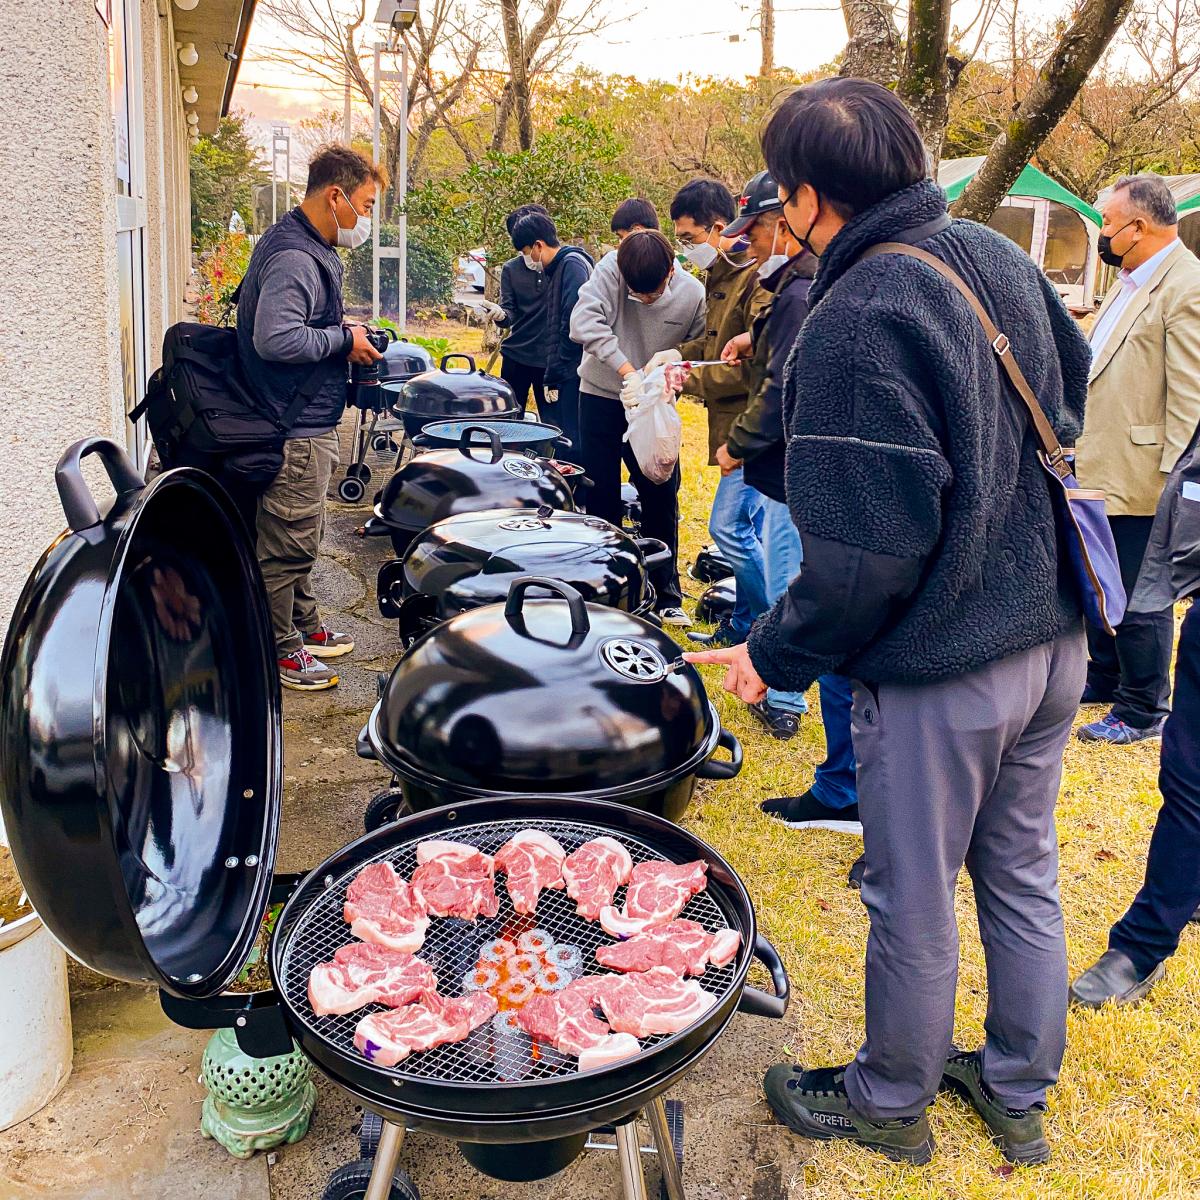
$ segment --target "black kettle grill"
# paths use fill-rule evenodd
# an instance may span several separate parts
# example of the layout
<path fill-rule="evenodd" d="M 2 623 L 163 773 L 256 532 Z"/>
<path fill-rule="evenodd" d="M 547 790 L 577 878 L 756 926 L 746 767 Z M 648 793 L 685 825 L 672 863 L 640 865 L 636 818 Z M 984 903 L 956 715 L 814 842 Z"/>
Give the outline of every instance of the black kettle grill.
<path fill-rule="evenodd" d="M 408 437 L 415 437 L 428 422 L 482 417 L 520 420 L 523 414 L 510 385 L 504 380 L 478 368 L 473 357 L 466 354 L 448 354 L 441 359 L 438 369 L 425 371 L 401 383 L 384 382 L 382 386 L 389 396 L 391 410 L 403 423 Z M 467 369 L 449 369 L 448 363 L 466 361 Z"/>
<path fill-rule="evenodd" d="M 648 813 L 592 800 L 542 795 L 492 798 L 415 815 L 357 839 L 298 880 L 272 876 L 282 795 L 280 698 L 268 610 L 253 551 L 234 507 L 210 477 L 190 469 L 169 470 L 147 486 L 115 442 L 93 438 L 70 447 L 55 472 L 69 528 L 42 554 L 17 604 L 0 663 L 0 807 L 20 878 L 48 929 L 80 962 L 110 977 L 157 986 L 168 1017 L 190 1028 L 232 1027 L 243 1050 L 260 1058 L 287 1052 L 296 1040 L 316 1065 L 367 1109 L 371 1158 L 335 1172 L 324 1197 L 345 1199 L 347 1179 L 357 1179 L 362 1200 L 420 1200 L 416 1188 L 396 1166 L 407 1127 L 454 1139 L 473 1166 L 500 1179 L 536 1179 L 560 1170 L 580 1152 L 589 1130 L 615 1126 L 626 1200 L 645 1200 L 635 1121 L 644 1112 L 654 1134 L 669 1200 L 684 1200 L 663 1094 L 707 1052 L 737 1011 L 779 1018 L 788 1006 L 788 979 L 778 955 L 757 931 L 751 899 L 730 865 L 694 835 Z M 395 1068 L 378 1067 L 352 1049 L 349 1018 L 317 1018 L 307 1004 L 307 973 L 351 937 L 341 917 L 347 883 L 364 865 L 385 859 L 410 875 L 416 842 L 444 835 L 492 852 L 518 829 L 543 827 L 569 850 L 598 835 L 616 836 L 636 859 L 705 860 L 709 884 L 683 911 L 710 930 L 738 929 L 742 946 L 732 963 L 703 977 L 716 1002 L 699 1020 L 676 1034 L 644 1039 L 638 1056 L 582 1073 L 561 1055 L 515 1066 L 506 1046 L 461 1042 L 414 1055 Z M 499 889 L 500 912 L 491 923 L 433 922 L 423 953 L 453 991 L 456 968 L 516 919 L 505 889 Z M 272 988 L 249 996 L 226 992 L 253 948 L 270 901 L 290 892 L 269 944 Z M 591 953 L 601 936 L 558 891 L 540 902 L 536 920 Z M 103 516 L 81 478 L 80 460 L 99 456 L 118 494 Z M 754 959 L 768 967 L 775 996 L 746 985 Z"/>
<path fill-rule="evenodd" d="M 436 623 L 466 610 L 506 600 L 513 579 L 527 575 L 549 576 L 575 587 L 588 602 L 604 604 L 643 616 L 652 617 L 655 599 L 650 572 L 672 561 L 669 548 L 657 539 L 637 538 L 599 518 L 544 507 L 534 510 L 490 510 L 447 517 L 416 536 L 402 559 L 383 564 L 378 575 L 377 592 L 381 614 L 399 620 L 401 641 L 407 646 Z"/>

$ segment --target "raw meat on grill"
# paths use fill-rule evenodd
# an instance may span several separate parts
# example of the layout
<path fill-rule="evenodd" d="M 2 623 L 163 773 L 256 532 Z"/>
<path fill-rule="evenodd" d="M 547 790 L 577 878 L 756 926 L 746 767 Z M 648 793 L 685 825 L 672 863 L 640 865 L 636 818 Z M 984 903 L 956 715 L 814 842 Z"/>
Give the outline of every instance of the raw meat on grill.
<path fill-rule="evenodd" d="M 633 868 L 622 911 L 610 905 L 600 911 L 600 923 L 603 929 L 614 937 L 627 937 L 672 922 L 691 898 L 706 887 L 707 864 L 700 860 L 685 864 L 674 864 L 663 861 L 642 862 Z"/>
<path fill-rule="evenodd" d="M 733 961 L 742 937 L 737 930 L 724 929 L 715 934 L 708 933 L 700 924 L 690 920 L 678 919 L 667 924 L 643 931 L 622 942 L 598 947 L 595 953 L 597 963 L 618 972 L 641 972 L 659 966 L 668 968 L 678 975 L 702 975 L 709 964 L 719 967 Z"/>
<path fill-rule="evenodd" d="M 429 921 L 423 900 L 416 888 L 396 872 L 389 862 L 379 862 L 364 868 L 348 886 L 343 917 L 350 924 L 352 934 L 363 941 L 396 951 L 414 953 L 422 947 Z"/>
<path fill-rule="evenodd" d="M 592 977 L 600 981 L 596 989 L 597 999 L 613 1031 L 640 1037 L 678 1032 L 695 1022 L 717 1003 L 717 996 L 703 989 L 697 981 L 684 979 L 669 968 L 659 966 L 646 971 L 623 975 L 607 975 Z"/>
<path fill-rule="evenodd" d="M 472 1031 L 490 1020 L 498 1010 L 497 1000 L 487 992 L 475 992 L 465 998 L 446 998 L 431 989 L 410 1005 L 389 1012 L 368 1014 L 357 1023 L 354 1036 L 355 1047 L 372 1063 L 382 1067 L 393 1067 L 415 1052 L 466 1039 Z"/>
<path fill-rule="evenodd" d="M 589 920 L 596 920 L 605 906 L 611 905 L 618 887 L 629 881 L 633 867 L 632 860 L 626 848 L 613 838 L 605 836 L 584 843 L 563 861 L 562 870 L 568 896 L 577 902 L 577 913 Z"/>
<path fill-rule="evenodd" d="M 489 918 L 497 915 L 499 906 L 493 883 L 494 871 L 492 858 L 472 846 L 445 840 L 429 840 L 418 844 L 416 850 L 418 866 L 412 876 L 412 884 L 420 893 L 429 914 L 440 917 L 453 917 L 474 921 L 479 914 Z"/>
<path fill-rule="evenodd" d="M 331 961 L 317 964 L 311 971 L 308 986 L 309 1001 L 316 1016 L 347 1014 L 372 1003 L 382 1003 L 394 1008 L 410 1003 L 424 992 L 436 988 L 437 978 L 426 963 L 410 954 L 363 942 L 358 942 L 338 948 Z"/>
<path fill-rule="evenodd" d="M 530 829 L 519 832 L 498 851 L 494 860 L 495 868 L 507 874 L 506 885 L 516 913 L 531 914 L 535 912 L 539 894 L 544 889 L 560 889 L 565 886 L 562 871 L 566 851 L 554 838 L 542 832 Z"/>
<path fill-rule="evenodd" d="M 569 983 L 564 989 L 551 994 L 534 996 L 518 1011 L 518 1024 L 537 1042 L 553 1046 L 561 1052 L 579 1057 L 579 1070 L 589 1070 L 638 1054 L 640 1047 L 636 1038 L 628 1034 L 614 1034 L 607 1023 L 596 1016 L 593 1010 L 598 1000 L 602 981 L 616 976 L 587 976 Z"/>

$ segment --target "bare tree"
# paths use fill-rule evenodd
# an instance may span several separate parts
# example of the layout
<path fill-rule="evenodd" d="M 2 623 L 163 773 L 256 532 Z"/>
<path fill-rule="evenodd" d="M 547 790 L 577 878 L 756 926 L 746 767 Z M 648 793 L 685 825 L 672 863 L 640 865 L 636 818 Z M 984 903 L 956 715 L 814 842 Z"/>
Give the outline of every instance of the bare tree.
<path fill-rule="evenodd" d="M 890 0 L 840 0 L 848 34 L 848 42 L 843 54 L 840 73 L 845 76 L 866 78 L 890 87 L 899 78 L 901 62 L 901 42 Z"/>
<path fill-rule="evenodd" d="M 759 24 L 761 43 L 761 61 L 759 75 L 763 78 L 771 78 L 774 73 L 775 20 L 774 5 L 774 0 L 761 0 L 760 7 Z"/>
<path fill-rule="evenodd" d="M 936 173 L 947 122 L 952 83 L 949 64 L 950 0 L 910 0 L 904 68 L 898 82 L 899 93 L 913 112 L 932 161 L 932 170 Z"/>

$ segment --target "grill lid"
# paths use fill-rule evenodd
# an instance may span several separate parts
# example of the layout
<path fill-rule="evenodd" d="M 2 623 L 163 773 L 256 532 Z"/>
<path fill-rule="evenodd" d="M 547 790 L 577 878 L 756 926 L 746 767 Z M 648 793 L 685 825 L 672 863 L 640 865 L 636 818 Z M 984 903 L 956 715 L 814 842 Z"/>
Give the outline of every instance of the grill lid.
<path fill-rule="evenodd" d="M 444 419 L 490 416 L 520 418 L 520 409 L 508 382 L 477 368 L 473 357 L 465 354 L 449 354 L 441 359 L 438 369 L 425 371 L 401 384 L 384 384 L 385 389 L 393 393 L 392 406 L 397 411 L 424 418 Z M 468 369 L 449 369 L 448 363 L 465 360 Z"/>
<path fill-rule="evenodd" d="M 367 726 L 367 734 L 377 758 L 410 781 L 510 792 L 592 791 L 673 776 L 687 770 L 715 734 L 715 717 L 696 668 L 678 662 L 679 648 L 663 630 L 630 613 L 585 602 L 577 590 L 553 579 L 524 577 L 513 582 L 505 605 L 487 605 L 453 617 L 421 637 L 395 668 Z M 536 592 L 551 592 L 551 598 L 532 598 Z"/>
<path fill-rule="evenodd" d="M 577 589 L 588 601 L 636 612 L 650 599 L 647 568 L 670 556 L 665 547 L 651 539 L 638 540 L 600 518 L 543 507 L 535 510 L 492 510 L 449 517 L 421 532 L 404 556 L 401 599 L 423 594 L 434 598 L 441 618 L 505 599 L 514 580 L 525 575 L 551 576 Z"/>

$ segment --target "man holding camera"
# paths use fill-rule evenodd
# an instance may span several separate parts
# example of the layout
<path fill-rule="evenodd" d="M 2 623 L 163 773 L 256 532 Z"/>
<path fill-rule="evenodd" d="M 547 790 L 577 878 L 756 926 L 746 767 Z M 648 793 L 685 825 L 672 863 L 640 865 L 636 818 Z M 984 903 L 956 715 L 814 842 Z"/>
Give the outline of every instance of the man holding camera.
<path fill-rule="evenodd" d="M 346 403 L 348 363 L 366 365 L 381 358 L 363 326 L 343 324 L 342 265 L 334 247 L 354 248 L 369 240 L 377 191 L 386 181 L 381 169 L 355 150 L 337 144 L 321 147 L 310 161 L 305 199 L 262 236 L 251 257 L 238 300 L 238 346 L 241 366 L 262 407 L 281 422 L 302 396 L 306 400 L 287 429 L 282 469 L 260 498 L 257 519 L 257 551 L 272 614 L 281 683 L 291 689 L 313 691 L 337 686 L 338 674 L 324 661 L 349 653 L 355 646 L 348 636 L 331 631 L 321 619 L 310 582 L 323 531 L 326 491 L 339 458 L 337 427 Z"/>

